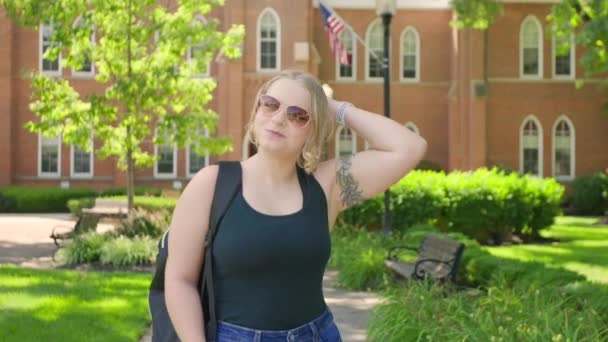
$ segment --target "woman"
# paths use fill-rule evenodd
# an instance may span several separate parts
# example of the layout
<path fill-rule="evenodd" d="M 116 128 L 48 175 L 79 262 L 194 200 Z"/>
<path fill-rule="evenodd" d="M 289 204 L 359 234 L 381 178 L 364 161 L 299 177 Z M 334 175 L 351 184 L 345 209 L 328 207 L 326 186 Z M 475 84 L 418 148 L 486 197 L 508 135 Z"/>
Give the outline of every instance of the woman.
<path fill-rule="evenodd" d="M 420 161 L 426 150 L 426 141 L 402 125 L 385 117 L 327 97 L 315 77 L 301 71 L 287 70 L 268 81 L 259 90 L 248 127 L 249 135 L 257 148 L 257 154 L 242 162 L 242 188 L 227 211 L 214 241 L 214 284 L 216 293 L 217 341 L 340 341 L 340 335 L 323 297 L 322 288 L 323 273 L 330 254 L 329 232 L 337 216 L 342 210 L 384 191 L 402 177 Z M 207 229 L 211 203 L 218 167 L 211 165 L 200 170 L 187 185 L 176 206 L 172 219 L 165 282 L 167 306 L 175 328 L 182 341 L 205 341 L 205 331 L 197 287 L 204 251 L 203 242 Z M 373 148 L 351 156 L 321 161 L 322 153 L 333 132 L 334 121 L 356 131 L 357 135 L 368 141 Z"/>

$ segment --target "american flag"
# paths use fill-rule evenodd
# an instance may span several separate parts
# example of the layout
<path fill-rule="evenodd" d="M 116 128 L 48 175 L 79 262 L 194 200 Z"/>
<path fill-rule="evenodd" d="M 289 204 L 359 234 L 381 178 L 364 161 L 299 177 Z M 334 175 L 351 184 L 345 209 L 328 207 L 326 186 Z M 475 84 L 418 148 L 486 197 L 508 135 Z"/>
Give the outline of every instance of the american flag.
<path fill-rule="evenodd" d="M 329 41 L 334 57 L 339 60 L 341 64 L 350 65 L 350 56 L 344 46 L 340 41 L 338 37 L 340 32 L 344 29 L 345 25 L 340 19 L 325 6 L 319 1 L 319 6 L 323 19 L 325 29 L 328 35 Z"/>

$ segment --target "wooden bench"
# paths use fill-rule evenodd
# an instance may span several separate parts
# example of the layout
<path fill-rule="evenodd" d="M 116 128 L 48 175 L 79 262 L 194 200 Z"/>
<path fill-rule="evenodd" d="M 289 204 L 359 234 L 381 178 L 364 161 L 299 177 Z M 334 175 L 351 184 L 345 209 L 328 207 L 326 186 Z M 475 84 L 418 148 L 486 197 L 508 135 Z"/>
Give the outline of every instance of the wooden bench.
<path fill-rule="evenodd" d="M 422 279 L 428 276 L 439 282 L 454 281 L 458 265 L 465 245 L 457 241 L 434 234 L 425 235 L 418 248 L 406 246 L 396 246 L 389 248 L 384 264 L 395 273 L 405 279 Z M 417 256 L 415 260 L 406 262 L 399 260 L 395 252 L 400 249 L 405 249 L 417 251 Z"/>
<path fill-rule="evenodd" d="M 127 200 L 108 199 L 104 198 L 97 198 L 92 208 L 83 208 L 75 225 L 73 226 L 58 225 L 54 227 L 50 236 L 53 239 L 56 246 L 60 247 L 59 241 L 71 238 L 79 234 L 90 231 L 95 231 L 98 223 L 103 218 L 123 218 L 127 217 L 128 211 L 128 205 Z"/>

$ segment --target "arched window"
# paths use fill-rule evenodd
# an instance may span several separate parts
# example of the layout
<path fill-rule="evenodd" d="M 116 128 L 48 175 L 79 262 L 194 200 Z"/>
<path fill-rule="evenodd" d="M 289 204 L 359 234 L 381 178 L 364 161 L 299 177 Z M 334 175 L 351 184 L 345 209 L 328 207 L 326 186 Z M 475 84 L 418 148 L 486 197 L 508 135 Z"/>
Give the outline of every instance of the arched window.
<path fill-rule="evenodd" d="M 356 46 L 355 42 L 354 33 L 348 28 L 344 28 L 339 34 L 339 38 L 350 58 L 350 65 L 343 64 L 338 60 L 336 60 L 337 72 L 337 80 L 356 80 Z"/>
<path fill-rule="evenodd" d="M 366 78 L 369 80 L 380 80 L 383 76 L 382 68 L 383 48 L 383 29 L 380 20 L 374 20 L 368 27 L 366 35 L 366 42 L 367 46 L 366 51 Z"/>
<path fill-rule="evenodd" d="M 539 121 L 533 116 L 528 116 L 523 122 L 520 128 L 520 173 L 524 174 L 528 174 L 540 177 L 543 175 L 542 168 L 542 128 Z"/>
<path fill-rule="evenodd" d="M 258 71 L 278 71 L 280 68 L 280 53 L 281 49 L 280 38 L 280 20 L 276 12 L 272 8 L 267 8 L 262 12 L 258 18 L 257 27 L 257 67 Z"/>
<path fill-rule="evenodd" d="M 558 179 L 573 179 L 575 174 L 575 135 L 574 126 L 570 120 L 565 116 L 561 116 L 557 119 L 553 129 L 553 176 Z"/>
<path fill-rule="evenodd" d="M 420 72 L 419 60 L 420 46 L 420 40 L 418 32 L 412 27 L 408 27 L 401 33 L 401 55 L 400 64 L 401 70 L 400 75 L 402 81 L 418 81 Z"/>
<path fill-rule="evenodd" d="M 543 48 L 542 39 L 542 26 L 536 17 L 532 16 L 528 16 L 522 23 L 520 30 L 520 68 L 521 76 L 527 78 L 542 78 L 542 54 Z"/>

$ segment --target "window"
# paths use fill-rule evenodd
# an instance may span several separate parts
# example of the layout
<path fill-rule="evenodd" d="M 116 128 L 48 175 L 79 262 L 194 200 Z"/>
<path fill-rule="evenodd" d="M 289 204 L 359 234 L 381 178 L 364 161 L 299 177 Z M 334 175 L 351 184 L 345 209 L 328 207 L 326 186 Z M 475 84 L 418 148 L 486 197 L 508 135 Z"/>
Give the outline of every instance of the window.
<path fill-rule="evenodd" d="M 409 129 L 413 132 L 419 135 L 420 133 L 420 132 L 417 126 L 412 122 L 408 122 L 404 124 L 405 127 Z"/>
<path fill-rule="evenodd" d="M 154 171 L 154 177 L 161 178 L 169 178 L 176 177 L 176 166 L 177 150 L 174 145 L 166 144 L 155 145 L 155 155 L 159 158 L 155 160 Z M 158 126 L 155 130 L 155 135 L 158 135 Z"/>
<path fill-rule="evenodd" d="M 542 78 L 542 31 L 540 22 L 534 16 L 528 16 L 522 23 L 520 35 L 520 44 L 521 76 L 523 77 Z"/>
<path fill-rule="evenodd" d="M 51 41 L 53 30 L 53 24 L 40 24 L 40 35 L 39 56 L 40 70 L 45 73 L 49 75 L 61 75 L 61 69 L 60 67 L 61 63 L 61 53 L 54 59 L 43 58 L 44 54 L 50 47 L 58 45 L 56 42 Z"/>
<path fill-rule="evenodd" d="M 60 165 L 61 153 L 60 149 L 61 145 L 61 139 L 59 135 L 52 137 L 47 137 L 39 133 L 39 148 L 38 152 L 39 176 L 45 176 L 60 177 Z"/>
<path fill-rule="evenodd" d="M 345 49 L 350 58 L 350 65 L 343 64 L 339 62 L 339 60 L 336 61 L 337 69 L 337 80 L 356 80 L 355 70 L 356 72 L 356 62 L 355 58 L 356 52 L 356 45 L 354 41 L 354 33 L 348 28 L 344 28 L 339 34 L 339 38 Z"/>
<path fill-rule="evenodd" d="M 186 150 L 186 156 L 187 160 L 186 163 L 187 177 L 191 177 L 195 174 L 201 169 L 209 165 L 209 157 L 208 153 L 203 155 L 199 155 L 192 146 L 192 144 L 188 144 Z M 207 137 L 209 136 L 208 130 L 206 128 L 204 131 L 198 128 L 197 132 L 199 135 L 203 135 Z"/>
<path fill-rule="evenodd" d="M 575 149 L 574 128 L 570 120 L 567 117 L 563 116 L 557 120 L 553 130 L 553 176 L 558 179 L 574 179 L 574 156 Z"/>
<path fill-rule="evenodd" d="M 411 27 L 404 30 L 401 36 L 401 81 L 419 81 L 419 55 L 420 47 L 419 35 L 415 29 Z"/>
<path fill-rule="evenodd" d="M 92 177 L 93 175 L 92 168 L 93 170 L 93 152 L 94 148 L 93 141 L 93 137 L 91 134 L 90 152 L 86 152 L 84 149 L 77 145 L 71 145 L 71 173 L 72 177 Z"/>
<path fill-rule="evenodd" d="M 257 63 L 258 71 L 278 71 L 280 68 L 280 53 L 281 49 L 280 44 L 280 23 L 279 18 L 275 11 L 269 8 L 261 13 L 258 19 L 258 31 L 257 35 L 258 39 L 257 50 Z"/>
<path fill-rule="evenodd" d="M 368 28 L 366 35 L 366 42 L 367 46 L 366 57 L 366 78 L 369 80 L 380 80 L 383 76 L 382 68 L 383 48 L 383 29 L 380 20 L 374 20 Z"/>
<path fill-rule="evenodd" d="M 529 174 L 535 176 L 542 177 L 543 174 L 542 169 L 542 131 L 540 123 L 533 115 L 524 120 L 523 124 L 520 129 L 520 173 L 525 174 Z"/>
<path fill-rule="evenodd" d="M 83 63 L 81 68 L 79 69 L 72 68 L 72 76 L 79 76 L 90 77 L 94 75 L 94 66 L 90 58 L 90 53 L 85 53 Z M 84 25 L 84 21 L 81 16 L 75 22 L 74 27 L 81 27 Z M 92 46 L 95 42 L 95 33 L 93 28 L 89 39 Z"/>
<path fill-rule="evenodd" d="M 575 60 L 574 53 L 574 35 L 570 36 L 563 36 L 553 37 L 553 74 L 554 78 L 568 78 L 566 79 L 574 78 L 574 67 L 575 69 L 574 60 Z M 560 49 L 560 45 L 564 45 L 565 51 Z"/>
<path fill-rule="evenodd" d="M 204 47 L 205 47 L 203 42 L 199 42 L 198 44 L 194 44 L 189 46 L 187 53 L 187 59 L 191 66 L 194 64 L 194 68 L 193 77 L 206 77 L 210 75 L 210 63 L 208 60 L 205 65 L 198 65 L 197 60 L 204 57 Z M 197 16 L 196 19 L 202 23 L 206 24 L 206 19 Z"/>
<path fill-rule="evenodd" d="M 355 154 L 356 150 L 357 143 L 356 138 L 356 134 L 348 128 L 343 127 L 339 127 L 336 133 L 336 139 L 337 137 L 336 146 L 336 158 L 343 157 L 341 156 L 351 155 Z"/>

